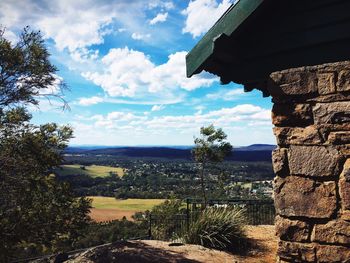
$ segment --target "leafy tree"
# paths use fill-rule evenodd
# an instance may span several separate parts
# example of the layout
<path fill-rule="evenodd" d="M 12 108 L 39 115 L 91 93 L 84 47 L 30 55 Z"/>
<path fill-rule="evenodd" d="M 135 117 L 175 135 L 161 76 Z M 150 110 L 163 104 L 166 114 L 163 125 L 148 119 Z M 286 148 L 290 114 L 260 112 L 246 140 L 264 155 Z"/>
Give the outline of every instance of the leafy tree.
<path fill-rule="evenodd" d="M 207 197 L 205 189 L 205 179 L 204 179 L 207 168 L 209 164 L 214 163 L 222 162 L 226 156 L 228 156 L 232 151 L 232 145 L 226 141 L 227 136 L 221 128 L 217 129 L 212 125 L 206 127 L 201 127 L 200 132 L 200 137 L 194 139 L 195 146 L 192 151 L 193 156 L 195 161 L 199 164 L 199 174 L 201 182 L 201 189 L 204 201 L 204 208 L 207 204 Z"/>
<path fill-rule="evenodd" d="M 8 261 L 15 255 L 20 257 L 22 252 L 27 251 L 25 255 L 55 251 L 70 247 L 79 234 L 81 229 L 85 227 L 89 221 L 88 213 L 90 208 L 90 200 L 83 198 L 76 199 L 71 192 L 67 184 L 58 182 L 52 172 L 53 168 L 61 164 L 63 151 L 72 135 L 72 129 L 68 126 L 59 126 L 54 123 L 39 125 L 30 124 L 31 116 L 24 106 L 30 104 L 38 105 L 38 95 L 48 95 L 47 91 L 51 89 L 56 82 L 54 74 L 57 70 L 49 61 L 49 56 L 39 32 L 30 32 L 27 27 L 21 35 L 18 43 L 13 45 L 3 37 L 3 30 L 0 34 L 0 236 L 0 261 Z"/>

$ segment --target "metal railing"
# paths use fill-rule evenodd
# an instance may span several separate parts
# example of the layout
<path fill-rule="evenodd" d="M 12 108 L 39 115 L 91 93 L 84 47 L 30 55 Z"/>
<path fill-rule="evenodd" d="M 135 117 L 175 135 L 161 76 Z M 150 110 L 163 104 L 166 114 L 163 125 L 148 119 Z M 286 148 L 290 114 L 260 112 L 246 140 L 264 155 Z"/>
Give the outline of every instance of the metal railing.
<path fill-rule="evenodd" d="M 216 200 L 208 200 L 208 207 L 239 207 L 245 210 L 245 215 L 247 219 L 247 225 L 273 225 L 275 217 L 275 209 L 273 200 L 269 199 L 218 199 Z M 187 213 L 200 210 L 204 206 L 204 202 L 200 199 L 186 199 L 186 209 Z"/>
<path fill-rule="evenodd" d="M 149 234 L 150 238 L 165 240 L 175 239 L 189 229 L 191 222 L 199 215 L 201 210 L 204 205 L 203 201 L 199 199 L 186 199 L 186 209 L 185 213 L 172 216 L 166 215 L 154 215 L 150 214 L 149 219 Z M 230 200 L 209 200 L 207 204 L 208 207 L 239 207 L 243 209 L 248 225 L 274 225 L 275 211 L 273 200 L 228 199 Z"/>

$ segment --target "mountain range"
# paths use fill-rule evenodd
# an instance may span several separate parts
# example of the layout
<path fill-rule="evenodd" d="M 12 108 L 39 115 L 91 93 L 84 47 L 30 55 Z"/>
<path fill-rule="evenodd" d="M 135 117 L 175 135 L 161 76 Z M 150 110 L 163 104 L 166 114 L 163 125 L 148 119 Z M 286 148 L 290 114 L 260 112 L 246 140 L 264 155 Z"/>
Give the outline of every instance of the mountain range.
<path fill-rule="evenodd" d="M 95 146 L 74 146 L 68 147 L 65 151 L 66 154 L 75 154 L 98 155 L 111 155 L 120 158 L 154 158 L 177 159 L 191 159 L 191 150 L 194 146 L 128 146 L 130 147 L 122 146 Z M 233 152 L 226 160 L 231 161 L 250 161 L 254 162 L 259 161 L 271 161 L 271 152 L 277 146 L 266 144 L 253 144 L 253 145 L 241 147 L 234 147 Z"/>

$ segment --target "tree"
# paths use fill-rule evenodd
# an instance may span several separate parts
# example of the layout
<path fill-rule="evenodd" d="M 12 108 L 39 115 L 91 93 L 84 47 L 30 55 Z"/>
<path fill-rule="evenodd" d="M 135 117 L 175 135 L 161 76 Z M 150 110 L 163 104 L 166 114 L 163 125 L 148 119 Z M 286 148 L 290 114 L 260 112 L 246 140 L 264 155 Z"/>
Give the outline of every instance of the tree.
<path fill-rule="evenodd" d="M 13 45 L 3 37 L 3 29 L 0 34 L 0 234 L 0 262 L 12 260 L 14 255 L 19 256 L 26 250 L 25 256 L 29 256 L 31 252 L 35 254 L 60 250 L 66 247 L 70 247 L 81 231 L 89 222 L 90 199 L 82 198 L 75 198 L 67 184 L 58 182 L 52 173 L 53 169 L 62 163 L 62 153 L 72 135 L 72 129 L 68 126 L 59 126 L 54 123 L 39 125 L 30 124 L 31 116 L 25 107 L 30 104 L 38 105 L 38 95 L 48 95 L 47 91 L 56 83 L 54 74 L 57 70 L 49 61 L 49 56 L 39 32 L 30 32 L 28 28 L 25 28 L 17 44 Z"/>
<path fill-rule="evenodd" d="M 46 48 L 40 31 L 31 31 L 29 27 L 24 28 L 23 32 L 20 34 L 18 43 L 14 45 L 4 37 L 5 29 L 0 27 L 0 108 L 7 107 L 10 105 L 38 104 L 37 96 L 54 96 L 63 100 L 65 106 L 67 106 L 61 95 L 63 90 L 67 88 L 64 82 L 58 81 L 56 76 L 57 68 L 49 62 L 50 55 Z M 53 92 L 54 88 L 58 93 Z"/>
<path fill-rule="evenodd" d="M 217 129 L 212 125 L 205 127 L 201 127 L 200 132 L 200 137 L 194 139 L 195 146 L 192 151 L 193 158 L 199 165 L 199 174 L 201 182 L 201 189 L 204 201 L 204 208 L 207 204 L 207 198 L 205 188 L 205 181 L 204 177 L 208 166 L 211 163 L 215 163 L 222 162 L 226 156 L 232 153 L 232 145 L 226 141 L 227 136 L 221 128 Z"/>

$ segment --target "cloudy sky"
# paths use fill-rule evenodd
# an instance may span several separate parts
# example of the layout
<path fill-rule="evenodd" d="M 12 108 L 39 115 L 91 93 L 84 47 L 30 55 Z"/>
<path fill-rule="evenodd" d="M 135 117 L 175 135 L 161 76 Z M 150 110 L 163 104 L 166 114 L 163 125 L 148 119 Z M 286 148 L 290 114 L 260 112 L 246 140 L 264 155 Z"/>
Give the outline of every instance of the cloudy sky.
<path fill-rule="evenodd" d="M 71 90 L 65 93 L 65 98 L 69 103 L 71 111 L 63 111 L 58 108 L 61 102 L 41 100 L 39 109 L 32 109 L 35 123 L 57 122 L 61 124 L 69 124 L 75 129 L 75 138 L 70 142 L 73 145 L 188 145 L 193 143 L 193 136 L 197 136 L 201 126 L 211 124 L 224 129 L 233 145 L 247 145 L 255 143 L 276 143 L 272 135 L 270 116 L 271 103 L 269 98 L 263 98 L 259 91 L 244 94 L 242 86 L 236 84 L 220 85 L 217 77 L 204 72 L 191 78 L 186 78 L 185 56 L 215 22 L 233 2 L 233 0 L 113 0 L 62 0 L 58 1 L 44 0 L 0 0 L 0 24 L 6 27 L 6 37 L 15 43 L 18 32 L 26 25 L 42 32 L 51 55 L 51 60 L 59 69 L 57 80 L 64 80 Z"/>

